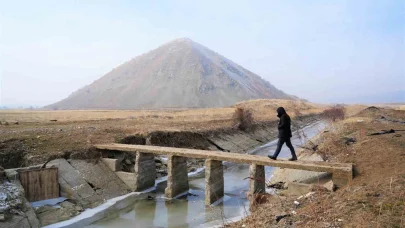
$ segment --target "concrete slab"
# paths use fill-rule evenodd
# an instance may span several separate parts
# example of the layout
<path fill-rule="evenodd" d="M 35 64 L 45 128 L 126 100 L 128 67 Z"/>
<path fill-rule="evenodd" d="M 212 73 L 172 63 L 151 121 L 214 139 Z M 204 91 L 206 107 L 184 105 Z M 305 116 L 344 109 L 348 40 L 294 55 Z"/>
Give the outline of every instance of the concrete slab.
<path fill-rule="evenodd" d="M 126 172 L 120 171 L 116 172 L 115 173 L 119 179 L 125 183 L 127 187 L 133 190 L 137 189 L 136 188 L 136 186 L 135 173 Z"/>
<path fill-rule="evenodd" d="M 63 179 L 71 188 L 73 192 L 77 193 L 81 198 L 86 198 L 92 196 L 95 192 L 91 186 L 81 177 L 79 172 L 73 167 L 69 164 L 67 160 L 63 159 L 57 159 L 52 161 L 47 164 L 47 167 L 51 167 L 53 166 L 58 167 L 58 170 L 59 180 Z"/>
<path fill-rule="evenodd" d="M 64 179 L 60 178 L 59 179 L 60 195 L 62 197 L 64 197 L 70 199 L 74 199 L 76 200 L 85 207 L 89 207 L 89 202 L 83 200 L 79 195 Z"/>
<path fill-rule="evenodd" d="M 110 170 L 114 172 L 119 171 L 123 170 L 122 169 L 122 166 L 120 161 L 117 159 L 105 158 L 101 158 L 102 162 L 107 165 L 110 169 Z"/>
<path fill-rule="evenodd" d="M 317 182 L 318 180 L 328 176 L 328 174 L 324 172 L 317 172 L 301 170 L 275 168 L 277 169 L 273 172 L 273 176 L 270 180 L 274 183 L 279 182 L 301 182 L 306 183 Z M 322 162 L 323 161 L 322 157 L 318 154 L 314 153 L 308 153 L 303 151 L 298 153 L 298 160 L 303 162 L 308 161 Z M 298 151 L 302 151 L 300 148 Z"/>
<path fill-rule="evenodd" d="M 228 140 L 221 137 L 221 136 L 225 137 L 223 135 L 219 135 L 217 136 L 208 138 L 210 139 L 210 140 L 223 149 L 228 151 L 232 151 L 237 152 L 241 150 L 240 148 L 231 141 L 232 142 L 226 141 Z"/>
<path fill-rule="evenodd" d="M 288 189 L 285 191 L 284 192 L 285 194 L 290 195 L 299 196 L 307 194 L 309 192 L 311 192 L 312 186 L 311 184 L 307 184 L 294 182 L 289 182 L 287 183 Z"/>
<path fill-rule="evenodd" d="M 131 190 L 118 178 L 116 174 L 107 167 L 107 165 L 100 161 L 96 163 L 88 162 L 84 160 L 69 160 L 69 162 L 79 173 L 82 178 L 87 182 L 91 184 L 94 189 L 97 189 L 96 192 L 103 200 L 111 199 L 112 198 L 126 194 Z"/>

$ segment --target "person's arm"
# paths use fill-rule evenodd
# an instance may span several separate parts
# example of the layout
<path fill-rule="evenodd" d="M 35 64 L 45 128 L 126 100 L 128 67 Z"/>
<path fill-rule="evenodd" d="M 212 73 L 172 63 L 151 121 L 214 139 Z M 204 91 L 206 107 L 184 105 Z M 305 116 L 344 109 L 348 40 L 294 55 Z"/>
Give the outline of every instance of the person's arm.
<path fill-rule="evenodd" d="M 284 115 L 283 114 L 280 118 L 280 122 L 278 126 L 278 129 L 283 129 L 285 126 L 287 121 L 286 120 L 286 116 Z"/>

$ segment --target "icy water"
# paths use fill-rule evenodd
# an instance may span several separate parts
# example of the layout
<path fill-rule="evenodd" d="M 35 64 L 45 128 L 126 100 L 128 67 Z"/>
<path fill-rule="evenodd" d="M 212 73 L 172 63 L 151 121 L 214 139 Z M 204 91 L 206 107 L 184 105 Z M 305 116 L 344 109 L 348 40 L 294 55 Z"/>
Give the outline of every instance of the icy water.
<path fill-rule="evenodd" d="M 172 200 L 166 200 L 164 197 L 164 190 L 166 186 L 166 182 L 159 183 L 154 191 L 149 194 L 154 199 L 150 200 L 140 200 L 127 210 L 123 211 L 113 218 L 101 221 L 87 227 L 90 228 L 107 228 L 120 227 L 124 228 L 143 227 L 210 227 L 226 223 L 230 219 L 241 218 L 249 215 L 249 203 L 246 197 L 246 193 L 249 189 L 249 182 L 247 178 L 249 175 L 249 165 L 224 162 L 225 196 L 221 202 L 214 206 L 205 206 L 204 202 L 205 196 L 204 191 L 205 185 L 204 172 L 194 177 L 189 179 L 190 190 L 188 195 Z M 325 126 L 323 123 L 319 122 L 308 126 L 297 132 L 293 132 L 292 143 L 296 149 L 300 144 L 301 145 L 321 131 Z M 273 153 L 277 145 L 277 139 L 248 152 L 252 154 L 267 156 L 269 153 Z M 288 148 L 284 145 L 279 157 L 282 158 L 287 158 L 291 156 Z M 266 179 L 270 178 L 274 170 L 274 167 L 265 167 L 266 175 Z"/>

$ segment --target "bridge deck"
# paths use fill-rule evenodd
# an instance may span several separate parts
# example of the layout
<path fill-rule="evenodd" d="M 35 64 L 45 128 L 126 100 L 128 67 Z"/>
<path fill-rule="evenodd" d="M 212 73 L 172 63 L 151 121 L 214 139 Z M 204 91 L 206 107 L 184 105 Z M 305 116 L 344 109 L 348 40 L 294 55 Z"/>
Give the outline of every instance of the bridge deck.
<path fill-rule="evenodd" d="M 193 158 L 209 159 L 221 161 L 226 161 L 240 163 L 255 164 L 259 165 L 304 170 L 322 172 L 328 172 L 332 173 L 337 172 L 352 173 L 352 164 L 346 163 L 331 163 L 327 162 L 305 161 L 272 160 L 264 156 L 253 155 L 214 151 L 190 149 L 167 147 L 150 146 L 140 145 L 116 144 L 99 144 L 101 145 L 95 145 L 96 149 L 121 151 L 130 152 L 134 152 L 150 153 L 162 155 L 170 155 Z"/>

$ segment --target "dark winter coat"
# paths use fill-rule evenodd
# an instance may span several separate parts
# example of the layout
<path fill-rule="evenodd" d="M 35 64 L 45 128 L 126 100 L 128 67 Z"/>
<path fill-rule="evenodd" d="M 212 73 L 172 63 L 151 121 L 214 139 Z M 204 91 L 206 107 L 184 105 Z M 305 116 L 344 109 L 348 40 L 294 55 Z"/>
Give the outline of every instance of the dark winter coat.
<path fill-rule="evenodd" d="M 289 116 L 283 107 L 279 107 L 277 110 L 278 115 L 276 115 L 280 118 L 278 126 L 278 130 L 279 132 L 278 137 L 281 138 L 290 138 L 292 137 L 291 126 L 291 120 Z"/>

